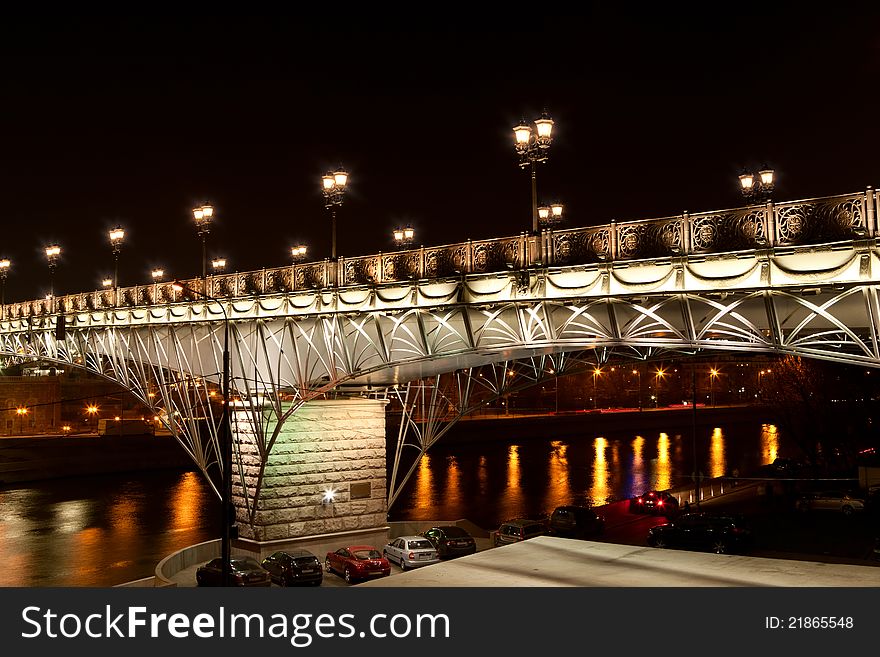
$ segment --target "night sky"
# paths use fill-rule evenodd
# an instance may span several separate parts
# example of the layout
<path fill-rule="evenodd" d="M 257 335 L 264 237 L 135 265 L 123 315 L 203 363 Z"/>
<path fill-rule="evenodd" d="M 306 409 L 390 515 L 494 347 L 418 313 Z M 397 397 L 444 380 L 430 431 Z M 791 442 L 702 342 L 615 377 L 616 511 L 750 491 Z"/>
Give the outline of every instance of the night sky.
<path fill-rule="evenodd" d="M 757 3 L 744 16 L 739 3 L 615 3 L 583 3 L 579 13 L 537 20 L 538 6 L 519 20 L 511 6 L 490 22 L 438 6 L 423 21 L 334 16 L 333 23 L 299 17 L 33 21 L 5 19 L 0 31 L 0 88 L 3 255 L 14 262 L 5 293 L 7 301 L 37 298 L 48 291 L 49 277 L 43 247 L 56 240 L 65 251 L 56 275 L 56 294 L 96 289 L 113 268 L 106 230 L 119 223 L 128 231 L 120 260 L 120 286 L 150 282 L 149 270 L 160 264 L 172 278 L 198 275 L 202 255 L 190 210 L 206 199 L 218 208 L 208 256 L 225 255 L 232 271 L 287 265 L 291 244 L 305 242 L 315 260 L 329 255 L 329 227 L 320 191 L 320 175 L 340 165 L 350 171 L 350 190 L 339 214 L 339 254 L 352 256 L 392 249 L 390 230 L 409 221 L 417 229 L 416 242 L 428 245 L 515 234 L 530 227 L 529 177 L 518 169 L 511 127 L 522 118 L 533 120 L 545 107 L 557 124 L 549 162 L 539 168 L 539 200 L 565 202 L 569 227 L 740 206 L 737 173 L 768 163 L 778 171 L 778 201 L 849 192 L 879 185 L 880 11 L 867 2 L 821 12 L 791 3 Z"/>

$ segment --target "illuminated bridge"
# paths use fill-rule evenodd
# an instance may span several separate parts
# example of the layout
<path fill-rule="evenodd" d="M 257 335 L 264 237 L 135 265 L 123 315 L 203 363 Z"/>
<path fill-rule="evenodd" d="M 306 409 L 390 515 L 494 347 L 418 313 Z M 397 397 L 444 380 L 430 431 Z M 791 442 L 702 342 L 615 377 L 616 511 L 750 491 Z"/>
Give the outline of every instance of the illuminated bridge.
<path fill-rule="evenodd" d="M 568 371 L 578 362 L 605 363 L 610 357 L 642 359 L 669 352 L 692 353 L 709 350 L 787 354 L 880 367 L 878 287 L 880 276 L 876 191 L 864 193 L 562 230 L 320 262 L 183 281 L 188 288 L 206 291 L 210 299 L 161 283 L 5 305 L 0 330 L 3 356 L 15 359 L 42 359 L 82 367 L 121 384 L 162 417 L 215 487 L 220 471 L 217 430 L 221 407 L 218 396 L 224 328 L 229 327 L 235 437 L 234 490 L 243 536 L 266 540 L 378 527 L 414 464 L 401 457 L 406 446 L 425 451 L 455 419 L 472 407 L 476 394 L 496 394 Z M 404 408 L 391 481 L 385 482 L 385 402 L 395 396 Z"/>

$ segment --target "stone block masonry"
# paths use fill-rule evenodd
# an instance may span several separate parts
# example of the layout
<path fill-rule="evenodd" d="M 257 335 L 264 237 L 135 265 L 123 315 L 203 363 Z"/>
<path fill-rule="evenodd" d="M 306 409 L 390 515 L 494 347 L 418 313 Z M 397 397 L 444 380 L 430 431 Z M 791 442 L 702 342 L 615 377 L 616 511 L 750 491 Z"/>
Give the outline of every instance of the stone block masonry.
<path fill-rule="evenodd" d="M 361 399 L 312 401 L 302 406 L 283 425 L 264 466 L 248 410 L 235 410 L 232 419 L 235 445 L 241 456 L 241 466 L 248 497 L 253 500 L 259 486 L 259 495 L 252 521 L 249 515 L 241 482 L 236 472 L 233 477 L 233 502 L 236 508 L 241 537 L 258 541 L 273 541 L 349 531 L 372 529 L 385 526 L 387 517 L 385 416 L 385 402 Z M 272 426 L 267 414 L 266 431 L 270 433 Z M 331 490 L 333 501 L 324 500 Z"/>

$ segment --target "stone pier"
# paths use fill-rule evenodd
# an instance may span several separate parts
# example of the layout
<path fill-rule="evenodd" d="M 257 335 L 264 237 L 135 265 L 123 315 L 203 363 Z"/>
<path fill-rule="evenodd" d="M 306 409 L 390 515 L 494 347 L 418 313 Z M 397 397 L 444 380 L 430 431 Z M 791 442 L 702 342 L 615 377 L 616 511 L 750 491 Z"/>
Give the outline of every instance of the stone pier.
<path fill-rule="evenodd" d="M 261 544 L 271 542 L 276 545 L 341 533 L 370 534 L 385 528 L 387 513 L 385 423 L 385 402 L 365 399 L 309 401 L 285 422 L 268 458 L 260 481 L 260 457 L 249 420 L 250 410 L 236 410 L 232 418 L 235 444 L 240 451 L 248 494 L 255 509 L 252 522 L 238 476 L 233 476 L 233 498 L 241 537 Z M 258 488 L 260 493 L 255 506 L 252 501 Z M 271 433 L 272 426 L 267 421 L 266 432 Z"/>

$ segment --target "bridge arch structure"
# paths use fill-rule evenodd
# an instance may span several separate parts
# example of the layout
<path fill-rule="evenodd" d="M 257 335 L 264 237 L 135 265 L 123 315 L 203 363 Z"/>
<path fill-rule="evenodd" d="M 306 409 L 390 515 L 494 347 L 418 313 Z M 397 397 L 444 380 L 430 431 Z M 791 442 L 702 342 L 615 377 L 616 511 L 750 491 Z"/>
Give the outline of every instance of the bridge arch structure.
<path fill-rule="evenodd" d="M 245 537 L 272 540 L 383 524 L 388 503 L 400 492 L 397 467 L 408 428 L 416 430 L 415 446 L 424 452 L 443 432 L 436 428 L 468 411 L 470 390 L 478 385 L 497 393 L 564 372 L 566 363 L 587 352 L 600 362 L 613 352 L 641 359 L 656 351 L 726 351 L 790 354 L 880 368 L 878 287 L 880 279 L 876 191 L 648 220 L 474 242 L 183 281 L 188 288 L 206 290 L 207 299 L 175 291 L 169 282 L 4 305 L 0 322 L 0 355 L 10 360 L 44 359 L 83 368 L 117 382 L 162 418 L 216 489 L 223 465 L 218 457 L 219 387 L 224 330 L 229 325 L 236 457 L 232 465 L 237 512 Z M 390 487 L 385 476 L 384 397 L 396 396 L 405 408 Z M 440 389 L 439 376 L 457 376 L 455 400 Z M 498 375 L 477 383 L 467 377 L 476 367 L 488 367 Z M 346 391 L 362 399 L 346 405 L 339 401 Z M 415 416 L 414 405 L 443 407 Z M 336 504 L 326 504 L 328 490 L 342 494 Z"/>

